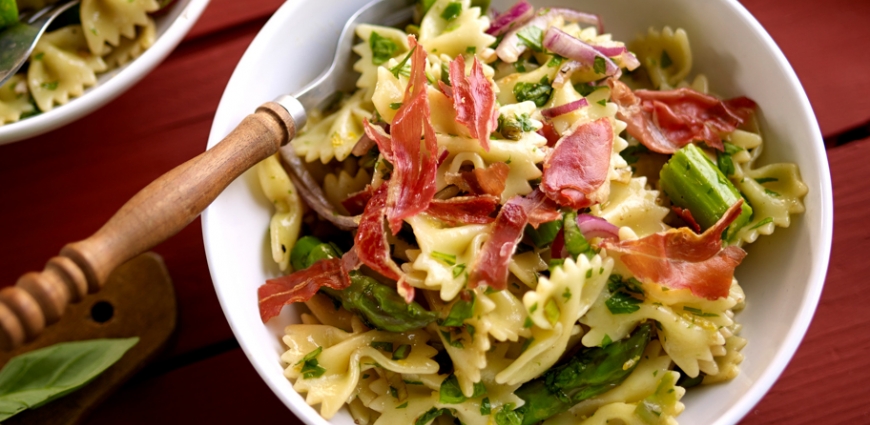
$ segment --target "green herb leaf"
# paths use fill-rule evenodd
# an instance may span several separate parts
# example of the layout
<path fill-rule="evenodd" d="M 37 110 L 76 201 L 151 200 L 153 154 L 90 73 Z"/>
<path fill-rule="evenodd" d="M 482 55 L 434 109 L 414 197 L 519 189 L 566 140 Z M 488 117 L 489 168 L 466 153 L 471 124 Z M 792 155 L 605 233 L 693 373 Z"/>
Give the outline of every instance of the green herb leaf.
<path fill-rule="evenodd" d="M 561 55 L 554 54 L 547 64 L 547 67 L 556 67 L 561 65 L 565 58 L 560 56 Z"/>
<path fill-rule="evenodd" d="M 606 64 L 605 59 L 601 56 L 596 56 L 593 63 L 593 71 L 597 74 L 604 74 L 606 71 Z"/>
<path fill-rule="evenodd" d="M 457 377 L 452 373 L 448 378 L 443 381 L 440 387 L 439 394 L 440 402 L 446 404 L 456 404 L 464 402 L 467 398 L 463 394 L 459 386 Z"/>
<path fill-rule="evenodd" d="M 468 46 L 466 49 L 466 53 L 471 54 L 475 54 L 476 52 L 476 46 Z"/>
<path fill-rule="evenodd" d="M 448 265 L 452 266 L 456 265 L 456 255 L 448 254 L 436 251 L 432 251 L 431 256 L 436 259 Z"/>
<path fill-rule="evenodd" d="M 458 278 L 464 272 L 466 268 L 466 264 L 462 263 L 463 264 L 458 264 L 454 266 L 452 270 L 452 274 L 454 279 Z"/>
<path fill-rule="evenodd" d="M 393 360 L 402 360 L 407 358 L 411 351 L 412 347 L 408 344 L 402 344 L 393 352 L 392 357 Z"/>
<path fill-rule="evenodd" d="M 507 403 L 496 413 L 495 418 L 495 423 L 498 425 L 522 425 L 522 419 L 517 411 L 513 410 L 515 405 L 512 403 Z"/>
<path fill-rule="evenodd" d="M 466 301 L 460 297 L 456 300 L 447 316 L 441 324 L 441 326 L 450 327 L 455 327 L 462 326 L 465 320 L 470 319 L 473 315 L 473 309 L 476 298 L 473 292 L 471 292 L 471 300 Z"/>
<path fill-rule="evenodd" d="M 639 304 L 643 302 L 623 292 L 615 292 L 605 303 L 612 314 L 630 314 L 640 309 Z"/>
<path fill-rule="evenodd" d="M 402 404 L 397 406 L 396 405 L 396 409 L 402 409 L 407 408 L 408 404 L 408 402 L 407 401 Z"/>
<path fill-rule="evenodd" d="M 518 32 L 517 35 L 521 42 L 536 52 L 543 52 L 543 33 L 542 29 L 536 26 L 527 26 Z"/>
<path fill-rule="evenodd" d="M 762 178 L 758 178 L 754 179 L 757 183 L 762 184 L 770 182 L 778 182 L 778 178 L 768 177 L 764 177 Z"/>
<path fill-rule="evenodd" d="M 602 99 L 596 102 L 596 103 L 601 106 L 606 106 L 607 101 L 606 99 Z"/>
<path fill-rule="evenodd" d="M 607 85 L 599 86 L 594 86 L 589 83 L 579 83 L 574 86 L 575 90 L 581 95 L 585 97 L 593 92 L 606 86 Z"/>
<path fill-rule="evenodd" d="M 526 225 L 524 233 L 532 242 L 537 248 L 542 248 L 552 243 L 563 226 L 563 220 L 556 220 L 540 224 L 537 229 L 536 229 L 530 225 Z"/>
<path fill-rule="evenodd" d="M 372 347 L 380 350 L 388 352 L 392 352 L 393 350 L 393 342 L 372 341 L 370 344 Z"/>
<path fill-rule="evenodd" d="M 557 304 L 550 298 L 546 304 L 545 303 L 544 310 L 544 314 L 546 318 L 551 324 L 555 324 L 560 317 L 561 312 Z"/>
<path fill-rule="evenodd" d="M 736 172 L 731 155 L 725 153 L 717 153 L 717 166 L 722 173 L 726 176 L 731 176 Z"/>
<path fill-rule="evenodd" d="M 565 248 L 575 261 L 579 255 L 589 253 L 593 250 L 581 232 L 577 223 L 577 215 L 576 211 L 571 211 L 565 215 L 563 229 L 565 244 Z"/>
<path fill-rule="evenodd" d="M 552 88 L 548 81 L 547 76 L 544 76 L 539 83 L 533 83 L 521 82 L 516 84 L 513 89 L 513 92 L 518 102 L 529 101 L 533 101 L 537 107 L 543 107 L 549 99 L 553 89 Z"/>
<path fill-rule="evenodd" d="M 404 74 L 402 75 L 410 76 L 410 67 L 408 67 L 407 73 L 405 70 L 405 66 L 410 59 L 414 52 L 417 47 L 416 44 L 401 61 L 393 68 L 389 70 L 397 79 L 400 73 Z"/>
<path fill-rule="evenodd" d="M 450 410 L 445 408 L 439 409 L 434 407 L 429 410 L 417 418 L 414 425 L 427 425 L 435 419 L 443 414 L 450 414 Z"/>
<path fill-rule="evenodd" d="M 481 415 L 486 416 L 491 414 L 491 405 L 490 401 L 487 397 L 482 400 L 480 407 L 480 411 Z"/>
<path fill-rule="evenodd" d="M 620 156 L 625 160 L 628 165 L 631 165 L 635 163 L 640 159 L 640 155 L 650 152 L 648 148 L 641 144 L 629 146 L 620 152 Z"/>
<path fill-rule="evenodd" d="M 397 110 L 401 107 L 403 103 L 401 102 L 398 102 L 394 103 L 390 103 L 389 107 L 393 110 Z"/>
<path fill-rule="evenodd" d="M 660 62 L 661 68 L 666 68 L 670 67 L 673 63 L 673 62 L 668 53 L 666 50 L 663 50 L 661 55 Z"/>
<path fill-rule="evenodd" d="M 369 40 L 369 44 L 372 51 L 372 63 L 375 65 L 380 65 L 386 62 L 396 54 L 399 48 L 399 47 L 395 42 L 388 38 L 382 36 L 376 32 L 373 31 L 370 36 Z"/>
<path fill-rule="evenodd" d="M 452 21 L 460 15 L 462 11 L 462 4 L 459 2 L 450 2 L 445 8 L 440 16 L 447 21 Z"/>
<path fill-rule="evenodd" d="M 605 335 L 602 340 L 601 345 L 602 348 L 604 348 L 611 344 L 613 342 L 610 336 L 606 334 Z"/>
<path fill-rule="evenodd" d="M 700 309 L 695 308 L 687 306 L 683 306 L 683 310 L 700 317 L 718 317 L 718 314 L 704 312 Z"/>
<path fill-rule="evenodd" d="M 123 354 L 140 341 L 138 337 L 123 339 L 99 339 L 57 344 L 13 357 L 0 372 L 0 420 L 5 420 L 28 408 L 35 408 L 77 390 L 95 378 L 121 358 Z"/>

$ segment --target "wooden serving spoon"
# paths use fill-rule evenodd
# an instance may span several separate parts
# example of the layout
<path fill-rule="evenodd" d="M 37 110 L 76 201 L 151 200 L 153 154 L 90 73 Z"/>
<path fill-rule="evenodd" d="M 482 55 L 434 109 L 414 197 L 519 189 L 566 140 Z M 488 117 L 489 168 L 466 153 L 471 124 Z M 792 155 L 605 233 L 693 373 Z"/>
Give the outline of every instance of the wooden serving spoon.
<path fill-rule="evenodd" d="M 0 349 L 7 350 L 17 347 L 39 335 L 46 326 L 59 320 L 69 303 L 80 301 L 85 294 L 98 291 L 115 268 L 177 233 L 196 218 L 228 185 L 245 171 L 276 152 L 294 138 L 307 119 L 306 110 L 313 110 L 336 92 L 353 89 L 356 75 L 352 68 L 352 47 L 356 25 L 365 22 L 393 25 L 407 21 L 412 13 L 411 0 L 378 0 L 370 3 L 352 16 L 343 29 L 332 65 L 313 82 L 304 88 L 295 96 L 283 96 L 258 108 L 255 113 L 247 116 L 226 138 L 210 149 L 170 171 L 148 185 L 127 202 L 105 225 L 89 238 L 63 246 L 59 255 L 50 259 L 42 272 L 31 272 L 22 276 L 14 286 L 0 289 Z"/>

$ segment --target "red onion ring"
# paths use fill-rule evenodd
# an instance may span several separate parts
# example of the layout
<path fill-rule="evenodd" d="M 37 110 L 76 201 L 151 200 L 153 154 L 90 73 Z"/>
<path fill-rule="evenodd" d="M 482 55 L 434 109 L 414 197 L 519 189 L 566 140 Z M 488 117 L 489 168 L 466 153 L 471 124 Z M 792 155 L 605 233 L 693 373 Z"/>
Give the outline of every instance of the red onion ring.
<path fill-rule="evenodd" d="M 628 50 L 625 46 L 608 46 L 590 45 L 596 50 L 606 56 L 612 58 L 618 58 L 621 64 L 625 66 L 630 72 L 640 66 L 640 63 L 636 56 L 630 52 Z"/>
<path fill-rule="evenodd" d="M 490 26 L 486 31 L 486 33 L 494 36 L 498 36 L 507 32 L 518 26 L 523 24 L 529 20 L 534 16 L 534 8 L 525 0 L 521 0 L 505 12 L 496 16 Z"/>
<path fill-rule="evenodd" d="M 574 111 L 578 109 L 589 105 L 588 101 L 584 98 L 562 105 L 542 110 L 541 112 L 543 116 L 549 119 Z"/>
<path fill-rule="evenodd" d="M 590 239 L 596 237 L 607 239 L 619 240 L 618 231 L 618 227 L 608 222 L 603 218 L 587 214 L 579 214 L 577 217 L 577 223 L 580 230 L 586 239 Z"/>
<path fill-rule="evenodd" d="M 506 33 L 500 44 L 496 49 L 496 53 L 501 60 L 507 63 L 514 63 L 518 58 L 527 48 L 526 44 L 521 43 L 518 34 L 522 30 L 531 26 L 537 27 L 544 31 L 546 31 L 552 21 L 556 18 L 561 16 L 566 22 L 583 23 L 597 26 L 599 34 L 604 32 L 602 21 L 598 15 L 580 12 L 575 10 L 564 8 L 550 8 L 547 12 L 542 15 L 535 16 L 524 25 L 518 28 L 515 28 Z"/>

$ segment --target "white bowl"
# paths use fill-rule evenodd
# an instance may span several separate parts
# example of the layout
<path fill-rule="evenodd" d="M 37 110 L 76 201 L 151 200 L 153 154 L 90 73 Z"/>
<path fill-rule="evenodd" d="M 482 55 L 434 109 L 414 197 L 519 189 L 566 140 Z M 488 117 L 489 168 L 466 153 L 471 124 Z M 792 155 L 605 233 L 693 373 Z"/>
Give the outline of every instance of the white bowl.
<path fill-rule="evenodd" d="M 833 208 L 830 176 L 819 128 L 807 97 L 788 61 L 759 23 L 738 2 L 730 0 L 619 0 L 590 2 L 534 1 L 536 6 L 558 4 L 602 14 L 606 29 L 618 40 L 630 40 L 651 26 L 682 27 L 688 32 L 695 58 L 693 73 L 706 73 L 712 89 L 725 97 L 746 95 L 758 102 L 766 145 L 762 163 L 796 162 L 810 191 L 805 199 L 806 212 L 794 218 L 791 228 L 781 229 L 751 245 L 737 276 L 747 296 L 747 308 L 736 317 L 744 326 L 741 335 L 748 339 L 741 374 L 729 383 L 690 390 L 683 399 L 687 409 L 677 420 L 685 424 L 734 424 L 750 411 L 778 378 L 800 344 L 817 305 L 824 282 L 831 247 Z M 272 208 L 260 191 L 255 174 L 249 171 L 230 185 L 203 214 L 203 234 L 211 273 L 222 308 L 243 350 L 264 381 L 293 412 L 308 424 L 327 424 L 284 377 L 279 357 L 283 350 L 280 340 L 284 326 L 298 320 L 293 308 L 285 308 L 281 316 L 264 325 L 259 317 L 256 290 L 266 279 L 280 274 L 268 255 L 267 230 Z M 212 127 L 208 147 L 214 146 L 245 116 L 262 103 L 299 89 L 326 68 L 333 55 L 336 39 L 347 17 L 369 0 L 322 0 L 315 2 L 287 2 L 263 28 L 241 60 L 224 93 Z M 349 414 L 342 411 L 331 423 L 352 424 Z M 493 1 L 498 10 L 505 10 L 513 1 Z"/>
<path fill-rule="evenodd" d="M 119 68 L 98 75 L 98 84 L 86 90 L 82 96 L 70 100 L 67 104 L 57 106 L 50 111 L 13 123 L 0 125 L 0 145 L 34 137 L 60 127 L 78 119 L 94 111 L 119 96 L 140 80 L 159 64 L 173 51 L 197 20 L 210 0 L 178 0 L 170 6 L 166 12 L 155 18 L 156 30 L 156 39 L 154 45 L 145 51 L 141 56 Z"/>

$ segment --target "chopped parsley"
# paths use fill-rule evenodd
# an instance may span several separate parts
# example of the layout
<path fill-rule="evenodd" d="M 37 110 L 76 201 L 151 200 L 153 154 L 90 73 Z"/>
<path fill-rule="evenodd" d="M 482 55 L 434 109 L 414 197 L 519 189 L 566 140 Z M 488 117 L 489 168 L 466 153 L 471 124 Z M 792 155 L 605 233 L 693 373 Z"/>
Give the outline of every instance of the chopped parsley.
<path fill-rule="evenodd" d="M 401 102 L 398 102 L 394 103 L 390 103 L 389 107 L 393 110 L 397 110 L 401 107 L 403 103 Z"/>
<path fill-rule="evenodd" d="M 465 320 L 470 319 L 473 315 L 473 311 L 476 299 L 475 295 L 471 291 L 471 299 L 467 301 L 460 297 L 456 301 L 451 308 L 446 318 L 441 322 L 441 326 L 450 327 L 457 327 L 462 326 Z"/>
<path fill-rule="evenodd" d="M 448 254 L 436 251 L 432 251 L 431 256 L 436 259 L 448 265 L 452 266 L 456 265 L 456 255 Z"/>
<path fill-rule="evenodd" d="M 522 425 L 522 419 L 517 411 L 513 410 L 514 408 L 514 403 L 507 403 L 496 413 L 495 417 L 495 421 L 496 425 Z"/>
<path fill-rule="evenodd" d="M 462 9 L 462 4 L 459 2 L 450 2 L 444 9 L 440 17 L 447 21 L 451 21 L 461 15 Z"/>
<path fill-rule="evenodd" d="M 760 227 L 773 222 L 773 218 L 771 217 L 766 217 L 750 228 L 749 230 L 754 230 Z"/>
<path fill-rule="evenodd" d="M 596 57 L 593 62 L 593 71 L 597 74 L 604 74 L 606 71 L 606 62 L 603 56 L 596 56 Z"/>
<path fill-rule="evenodd" d="M 604 87 L 605 86 L 594 86 L 589 83 L 579 83 L 574 85 L 574 89 L 581 95 L 585 97 L 595 91 Z"/>
<path fill-rule="evenodd" d="M 624 292 L 620 291 L 613 294 L 605 303 L 609 311 L 613 314 L 630 314 L 640 309 L 639 305 L 642 301 Z"/>
<path fill-rule="evenodd" d="M 372 341 L 370 344 L 372 347 L 380 350 L 389 352 L 393 352 L 393 342 Z"/>
<path fill-rule="evenodd" d="M 761 178 L 756 178 L 754 179 L 757 183 L 762 184 L 770 182 L 778 182 L 778 178 L 768 177 L 763 177 Z"/>
<path fill-rule="evenodd" d="M 393 352 L 392 357 L 393 360 L 402 360 L 407 358 L 411 351 L 412 347 L 408 344 L 402 344 Z"/>
<path fill-rule="evenodd" d="M 41 87 L 47 90 L 51 90 L 52 91 L 57 89 L 59 83 L 58 81 L 55 81 L 51 82 L 45 82 L 41 84 Z"/>
<path fill-rule="evenodd" d="M 465 271 L 466 267 L 466 266 L 463 262 L 462 264 L 458 264 L 454 266 L 452 270 L 453 278 L 455 279 L 459 277 Z"/>
<path fill-rule="evenodd" d="M 462 403 L 468 399 L 462 392 L 459 385 L 458 380 L 454 374 L 451 374 L 448 378 L 443 381 L 439 390 L 439 399 L 441 403 L 448 404 L 455 404 Z M 487 390 L 485 386 L 482 382 L 474 383 L 472 398 L 479 397 L 486 394 Z"/>
<path fill-rule="evenodd" d="M 476 46 L 468 46 L 466 49 L 466 53 L 471 54 L 475 54 L 476 52 Z"/>
<path fill-rule="evenodd" d="M 545 105 L 549 98 L 553 90 L 546 75 L 537 83 L 531 83 L 521 82 L 516 84 L 513 89 L 513 92 L 518 102 L 529 101 L 534 102 L 536 106 L 541 107 Z"/>
<path fill-rule="evenodd" d="M 517 35 L 521 42 L 536 52 L 543 52 L 543 31 L 540 27 L 533 26 L 527 26 L 518 32 Z"/>
<path fill-rule="evenodd" d="M 606 334 L 605 334 L 601 342 L 601 347 L 604 348 L 611 344 L 613 342 L 610 336 Z"/>
<path fill-rule="evenodd" d="M 555 54 L 554 54 L 547 64 L 547 67 L 557 67 L 561 65 L 565 58 L 559 55 Z"/>
<path fill-rule="evenodd" d="M 602 99 L 597 102 L 596 103 L 602 106 L 606 106 L 607 101 L 606 99 Z"/>
<path fill-rule="evenodd" d="M 301 372 L 303 379 L 308 379 L 322 376 L 326 371 L 326 369 L 320 366 L 316 358 L 322 351 L 323 348 L 319 346 L 318 348 L 305 355 L 296 365 L 302 364 Z"/>
<path fill-rule="evenodd" d="M 687 306 L 683 306 L 683 310 L 688 312 L 696 316 L 703 317 L 719 317 L 718 314 L 712 313 L 704 312 L 700 309 L 695 308 Z"/>
<path fill-rule="evenodd" d="M 390 71 L 397 79 L 400 73 L 406 76 L 410 76 L 410 65 L 406 69 L 406 65 L 413 54 L 417 46 L 414 46 L 408 53 L 394 68 L 390 69 Z"/>
<path fill-rule="evenodd" d="M 399 47 L 395 42 L 388 38 L 382 36 L 376 32 L 373 31 L 369 39 L 369 44 L 372 51 L 372 63 L 375 65 L 380 65 L 385 63 L 397 53 Z"/>
<path fill-rule="evenodd" d="M 481 415 L 486 416 L 491 414 L 491 405 L 490 401 L 487 396 L 481 401 L 480 410 Z"/>

